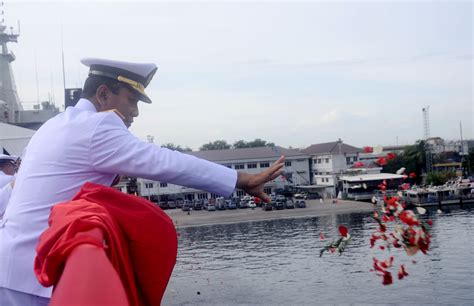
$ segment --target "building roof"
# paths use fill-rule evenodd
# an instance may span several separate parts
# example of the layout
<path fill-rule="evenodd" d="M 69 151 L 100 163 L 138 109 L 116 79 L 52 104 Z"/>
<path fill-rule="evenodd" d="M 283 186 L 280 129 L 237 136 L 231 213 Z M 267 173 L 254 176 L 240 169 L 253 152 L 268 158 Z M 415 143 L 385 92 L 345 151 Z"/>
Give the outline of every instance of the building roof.
<path fill-rule="evenodd" d="M 309 157 L 299 151 L 276 146 L 274 147 L 266 147 L 244 148 L 238 149 L 216 150 L 195 151 L 191 152 L 185 152 L 187 153 L 206 160 L 213 161 L 242 160 L 263 159 L 274 159 L 278 158 L 283 155 L 287 157 Z"/>
<path fill-rule="evenodd" d="M 349 176 L 341 176 L 340 179 L 342 181 L 352 182 L 373 181 L 381 180 L 400 179 L 404 177 L 401 175 L 394 174 L 390 173 L 378 173 L 376 174 L 368 174 Z"/>
<path fill-rule="evenodd" d="M 339 144 L 338 140 L 333 142 L 323 143 L 318 144 L 314 144 L 305 149 L 302 150 L 303 153 L 311 155 L 318 154 L 329 154 L 348 153 L 353 153 L 362 152 L 362 149 L 351 146 L 344 143 L 343 142 L 340 146 L 340 152 L 339 149 Z"/>

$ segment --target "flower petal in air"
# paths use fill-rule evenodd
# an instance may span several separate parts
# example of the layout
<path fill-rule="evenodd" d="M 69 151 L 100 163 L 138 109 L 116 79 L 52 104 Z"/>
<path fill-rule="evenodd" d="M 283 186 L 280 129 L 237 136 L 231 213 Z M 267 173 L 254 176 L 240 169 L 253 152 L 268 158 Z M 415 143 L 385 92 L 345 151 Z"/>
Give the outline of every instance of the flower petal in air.
<path fill-rule="evenodd" d="M 339 227 L 339 232 L 341 236 L 346 237 L 347 237 L 348 231 L 348 230 L 345 226 L 341 225 Z"/>

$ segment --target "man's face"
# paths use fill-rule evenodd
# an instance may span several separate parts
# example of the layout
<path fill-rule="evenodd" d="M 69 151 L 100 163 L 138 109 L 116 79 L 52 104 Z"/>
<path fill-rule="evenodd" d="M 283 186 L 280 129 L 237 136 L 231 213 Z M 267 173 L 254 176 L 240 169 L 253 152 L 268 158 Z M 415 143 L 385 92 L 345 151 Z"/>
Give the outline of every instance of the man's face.
<path fill-rule="evenodd" d="M 125 118 L 122 118 L 128 129 L 133 122 L 133 118 L 139 115 L 138 105 L 139 99 L 139 95 L 133 91 L 125 87 L 121 87 L 117 95 L 109 90 L 107 105 L 107 109 L 115 109 Z"/>
<path fill-rule="evenodd" d="M 10 175 L 14 175 L 16 171 L 16 167 L 14 162 L 12 161 L 13 162 L 8 162 L 2 163 L 1 167 L 0 165 L 0 170 L 4 172 L 5 174 Z"/>

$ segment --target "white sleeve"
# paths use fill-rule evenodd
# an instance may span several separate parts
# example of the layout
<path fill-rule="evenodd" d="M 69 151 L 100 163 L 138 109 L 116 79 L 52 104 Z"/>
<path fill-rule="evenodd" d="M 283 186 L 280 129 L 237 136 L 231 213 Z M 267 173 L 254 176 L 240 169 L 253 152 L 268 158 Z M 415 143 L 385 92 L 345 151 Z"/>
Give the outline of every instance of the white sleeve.
<path fill-rule="evenodd" d="M 0 217 L 3 216 L 10 198 L 12 192 L 12 188 L 10 183 L 7 183 L 4 187 L 0 188 Z"/>
<path fill-rule="evenodd" d="M 112 113 L 105 115 L 103 120 L 99 123 L 91 137 L 90 152 L 90 163 L 95 171 L 114 174 L 122 174 L 199 189 L 218 194 L 227 197 L 231 195 L 235 188 L 237 179 L 237 172 L 224 166 L 186 154 L 160 147 L 154 144 L 143 142 L 131 134 L 117 116 Z"/>

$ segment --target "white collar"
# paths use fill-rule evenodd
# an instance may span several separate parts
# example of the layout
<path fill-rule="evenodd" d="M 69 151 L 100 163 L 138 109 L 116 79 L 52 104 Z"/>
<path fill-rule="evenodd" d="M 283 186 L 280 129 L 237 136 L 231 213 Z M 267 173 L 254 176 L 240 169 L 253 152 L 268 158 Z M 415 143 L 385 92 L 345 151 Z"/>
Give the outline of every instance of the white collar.
<path fill-rule="evenodd" d="M 83 98 L 81 98 L 77 103 L 75 106 L 76 108 L 87 111 L 97 112 L 97 110 L 94 105 L 90 100 Z"/>

